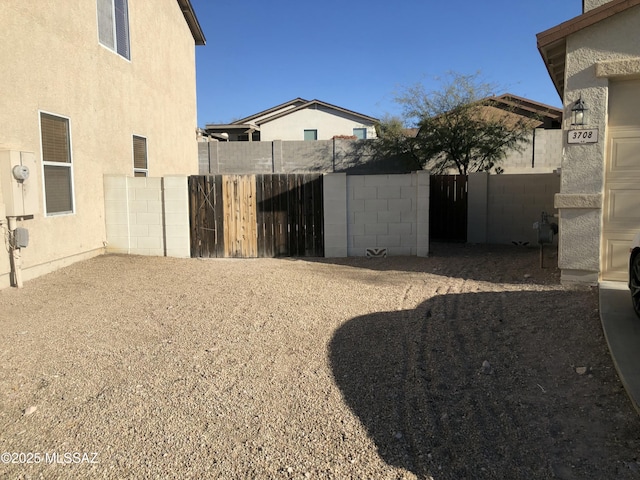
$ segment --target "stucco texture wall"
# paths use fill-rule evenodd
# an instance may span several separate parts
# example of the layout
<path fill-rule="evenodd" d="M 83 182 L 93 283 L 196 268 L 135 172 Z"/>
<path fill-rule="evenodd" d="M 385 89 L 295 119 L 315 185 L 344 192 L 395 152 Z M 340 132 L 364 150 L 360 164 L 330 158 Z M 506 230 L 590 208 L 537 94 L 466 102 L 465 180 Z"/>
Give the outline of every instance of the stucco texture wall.
<path fill-rule="evenodd" d="M 609 93 L 609 81 L 639 74 L 634 68 L 640 55 L 640 45 L 637 26 L 640 22 L 640 8 L 634 7 L 575 33 L 567 37 L 566 80 L 564 100 L 564 135 L 563 140 L 564 154 L 562 163 L 561 192 L 556 198 L 556 204 L 560 209 L 560 224 L 561 240 L 559 246 L 559 265 L 563 270 L 563 277 L 568 279 L 574 274 L 583 280 L 597 281 L 599 270 L 601 228 L 602 224 L 602 204 Z M 571 108 L 580 97 L 588 107 L 586 128 L 599 129 L 599 143 L 580 145 L 568 145 L 566 134 L 571 128 Z M 617 65 L 626 65 L 630 68 L 613 68 Z"/>
<path fill-rule="evenodd" d="M 0 149 L 34 152 L 38 163 L 37 175 L 42 183 L 42 161 L 40 145 L 39 115 L 41 111 L 68 118 L 70 127 L 75 209 L 74 214 L 45 217 L 42 190 L 39 195 L 39 210 L 32 219 L 20 222 L 30 231 L 30 246 L 23 250 L 25 279 L 29 279 L 31 268 L 89 252 L 100 252 L 104 248 L 105 232 L 103 174 L 133 175 L 132 134 L 147 138 L 149 175 L 197 174 L 195 66 L 195 49 L 194 40 L 177 2 L 173 0 L 129 0 L 130 61 L 101 45 L 98 40 L 96 1 L 81 0 L 47 3 L 8 0 L 3 3 L 0 18 L 0 62 L 4 67 L 4 74 L 0 76 L 0 124 L 4 125 L 0 138 Z M 0 260 L 0 282 L 7 282 L 5 263 Z"/>

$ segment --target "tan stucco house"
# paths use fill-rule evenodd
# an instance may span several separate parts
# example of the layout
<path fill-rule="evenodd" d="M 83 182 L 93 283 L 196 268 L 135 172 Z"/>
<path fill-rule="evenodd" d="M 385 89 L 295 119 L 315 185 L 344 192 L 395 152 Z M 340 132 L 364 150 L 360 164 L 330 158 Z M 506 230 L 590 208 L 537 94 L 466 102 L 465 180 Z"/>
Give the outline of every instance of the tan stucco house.
<path fill-rule="evenodd" d="M 337 136 L 353 136 L 360 139 L 376 138 L 375 125 L 378 119 L 334 105 L 318 100 L 308 100 L 297 98 L 287 102 L 238 120 L 229 124 L 206 124 L 205 133 L 216 139 L 226 141 L 265 141 L 282 140 L 287 141 L 310 140 L 329 140 Z"/>
<path fill-rule="evenodd" d="M 593 283 L 604 280 L 626 280 L 629 246 L 635 232 L 640 230 L 640 0 L 584 0 L 581 15 L 537 35 L 538 47 L 564 106 L 561 190 L 555 199 L 560 219 L 559 263 L 563 281 Z"/>
<path fill-rule="evenodd" d="M 154 176 L 197 173 L 197 142 L 195 45 L 204 45 L 205 39 L 189 0 L 87 0 L 80 2 L 35 2 L 20 0 L 5 0 L 0 18 L 0 63 L 3 67 L 0 83 L 0 231 L 7 247 L 28 244 L 18 251 L 22 278 L 26 280 L 60 267 L 104 252 L 106 242 L 103 179 L 105 175 Z M 15 281 L 9 247 L 0 250 L 0 289 Z"/>

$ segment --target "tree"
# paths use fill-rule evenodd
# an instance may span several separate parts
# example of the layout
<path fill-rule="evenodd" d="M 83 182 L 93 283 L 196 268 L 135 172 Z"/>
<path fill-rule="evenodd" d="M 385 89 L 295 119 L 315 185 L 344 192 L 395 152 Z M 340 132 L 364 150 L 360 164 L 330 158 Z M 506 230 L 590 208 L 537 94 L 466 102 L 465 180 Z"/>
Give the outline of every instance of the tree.
<path fill-rule="evenodd" d="M 500 164 L 504 159 L 507 151 L 521 151 L 530 140 L 530 134 L 534 125 L 531 118 L 522 117 L 502 108 L 496 108 L 492 102 L 494 86 L 480 81 L 479 74 L 469 75 L 450 73 L 439 90 L 427 92 L 421 83 L 405 89 L 395 100 L 403 107 L 403 118 L 409 124 L 418 128 L 417 136 L 399 135 L 398 119 L 383 120 L 378 129 L 381 149 L 411 157 L 417 166 L 428 169 L 435 173 L 441 173 L 454 169 L 461 174 L 493 170 L 500 174 L 502 170 Z"/>

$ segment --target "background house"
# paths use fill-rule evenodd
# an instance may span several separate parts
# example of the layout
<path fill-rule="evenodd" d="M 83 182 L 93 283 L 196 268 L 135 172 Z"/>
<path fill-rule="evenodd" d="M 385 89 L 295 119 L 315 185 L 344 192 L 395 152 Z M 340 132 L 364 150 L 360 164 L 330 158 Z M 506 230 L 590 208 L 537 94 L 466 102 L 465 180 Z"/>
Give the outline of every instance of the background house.
<path fill-rule="evenodd" d="M 602 280 L 626 280 L 629 247 L 634 232 L 640 230 L 640 79 L 640 42 L 638 36 L 640 21 L 640 0 L 583 0 L 583 14 L 537 35 L 538 47 L 564 105 L 563 138 L 564 153 L 562 163 L 561 190 L 554 200 L 560 216 L 559 264 L 563 280 L 592 283 Z M 572 116 L 572 111 L 580 101 L 586 110 L 583 122 Z"/>
<path fill-rule="evenodd" d="M 0 122 L 3 126 L 0 136 L 0 229 L 11 244 L 15 239 L 14 226 L 28 229 L 28 246 L 20 251 L 25 280 L 73 262 L 104 252 L 106 242 L 103 179 L 104 175 L 154 176 L 197 173 L 195 45 L 204 45 L 205 39 L 189 0 L 127 0 L 98 0 L 42 3 L 6 0 L 0 20 L 3 47 L 0 51 L 0 62 L 5 67 L 0 82 L 1 97 Z M 0 288 L 10 284 L 11 261 L 6 248 L 0 254 Z M 30 169 L 27 180 L 17 180 L 12 172 L 16 163 Z"/>
<path fill-rule="evenodd" d="M 408 158 L 379 158 L 366 142 L 355 141 L 358 132 L 368 140 L 377 138 L 375 131 L 376 118 L 363 116 L 357 117 L 350 111 L 351 120 L 344 120 L 347 111 L 334 106 L 325 111 L 314 107 L 328 104 L 297 99 L 228 125 L 207 125 L 206 130 L 201 132 L 199 148 L 199 174 L 329 172 L 346 172 L 351 174 L 406 173 L 416 169 L 415 160 Z M 502 165 L 506 173 L 550 173 L 559 170 L 562 155 L 561 130 L 562 110 L 511 94 L 505 94 L 486 99 L 488 113 L 495 115 L 511 115 L 531 122 L 531 140 L 519 151 L 509 151 Z M 310 142 L 304 140 L 304 126 L 321 125 L 312 121 L 304 123 L 303 116 L 333 123 L 331 129 L 318 129 L 317 132 L 328 132 L 328 138 Z M 276 134 L 274 128 L 286 120 L 287 127 Z M 416 136 L 418 128 L 406 130 L 408 136 Z M 274 139 L 268 141 L 265 137 L 265 132 Z M 251 133 L 253 141 L 247 141 Z"/>
<path fill-rule="evenodd" d="M 506 174 L 529 174 L 552 173 L 560 168 L 562 155 L 561 128 L 563 113 L 561 109 L 508 93 L 502 95 L 489 97 L 479 101 L 483 106 L 482 115 L 492 118 L 497 118 L 507 117 L 507 120 L 513 119 L 514 124 L 520 121 L 524 121 L 531 131 L 527 143 L 523 144 L 520 149 L 507 151 L 504 159 L 500 166 Z M 454 174 L 459 173 L 456 169 L 452 169 L 447 173 Z M 430 169 L 428 164 L 425 169 Z M 415 134 L 419 134 L 419 129 Z"/>
<path fill-rule="evenodd" d="M 237 141 L 310 140 L 328 140 L 336 136 L 353 136 L 359 139 L 376 138 L 375 125 L 378 119 L 317 100 L 308 101 L 301 98 L 297 98 L 290 101 L 228 124 L 207 124 L 204 129 L 206 133 L 219 140 Z"/>

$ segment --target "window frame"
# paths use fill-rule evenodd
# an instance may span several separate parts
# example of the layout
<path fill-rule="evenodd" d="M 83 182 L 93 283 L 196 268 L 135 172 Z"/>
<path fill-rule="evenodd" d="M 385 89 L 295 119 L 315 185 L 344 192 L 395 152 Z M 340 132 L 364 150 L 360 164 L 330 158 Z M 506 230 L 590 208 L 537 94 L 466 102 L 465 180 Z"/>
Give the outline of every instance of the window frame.
<path fill-rule="evenodd" d="M 367 128 L 365 127 L 354 127 L 353 130 L 353 136 L 357 137 L 357 139 L 362 140 L 368 139 L 367 138 Z M 363 136 L 361 137 L 356 134 L 356 131 L 361 131 L 363 134 Z"/>
<path fill-rule="evenodd" d="M 38 110 L 38 119 L 40 143 L 40 153 L 42 168 L 42 188 L 44 208 L 44 217 L 54 217 L 72 215 L 76 214 L 75 189 L 72 132 L 72 125 L 71 118 L 67 116 L 42 110 Z M 49 161 L 45 160 L 44 155 L 44 147 L 42 129 L 42 121 L 43 115 L 47 115 L 53 117 L 66 120 L 67 124 L 67 136 L 69 159 L 68 163 L 63 162 Z M 45 166 L 62 167 L 69 168 L 70 192 L 71 210 L 67 211 L 49 212 L 47 207 L 46 184 Z"/>
<path fill-rule="evenodd" d="M 317 141 L 318 139 L 318 130 L 316 129 L 304 129 L 303 133 L 303 137 L 304 141 Z M 314 132 L 314 137 L 315 138 L 311 139 L 306 138 L 306 137 L 307 132 Z"/>
<path fill-rule="evenodd" d="M 147 137 L 140 135 L 132 134 L 132 153 L 133 171 L 134 177 L 149 177 L 148 151 L 148 144 Z M 136 155 L 135 138 L 144 140 L 145 168 L 136 167 Z M 138 173 L 145 174 L 143 175 L 135 175 Z"/>
<path fill-rule="evenodd" d="M 98 38 L 99 44 L 120 56 L 128 61 L 131 61 L 131 51 L 130 28 L 129 15 L 128 0 L 96 0 L 96 11 Z M 106 39 L 101 38 L 101 15 L 100 2 L 109 2 L 111 9 L 111 15 L 110 19 L 111 27 L 111 33 L 113 45 L 108 44 Z M 124 26 L 124 34 L 126 42 L 125 51 L 121 51 L 123 44 L 118 39 L 119 26 Z M 123 14 L 119 16 L 117 14 L 116 2 L 121 1 L 123 5 Z"/>

